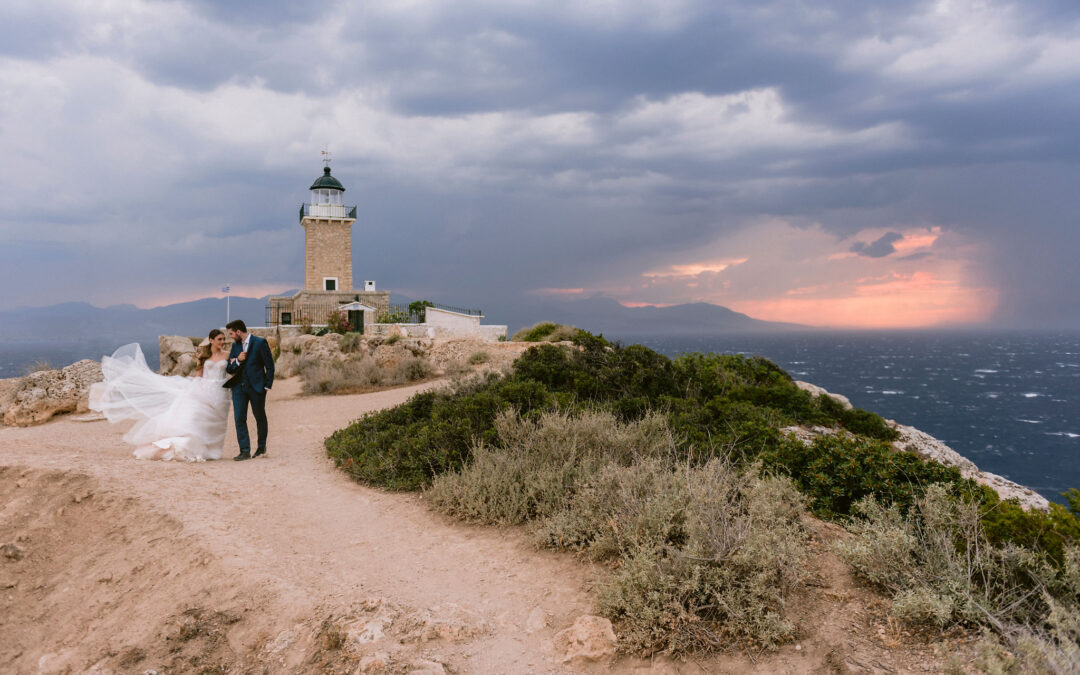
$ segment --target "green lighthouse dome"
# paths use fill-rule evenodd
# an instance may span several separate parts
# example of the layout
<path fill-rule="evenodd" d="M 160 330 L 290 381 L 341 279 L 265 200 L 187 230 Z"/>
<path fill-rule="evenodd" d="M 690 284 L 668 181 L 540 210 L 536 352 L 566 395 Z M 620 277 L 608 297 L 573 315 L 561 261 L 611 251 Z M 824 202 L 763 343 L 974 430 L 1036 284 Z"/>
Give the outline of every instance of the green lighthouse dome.
<path fill-rule="evenodd" d="M 329 166 L 324 166 L 323 175 L 316 179 L 309 189 L 313 190 L 322 189 L 329 189 L 338 190 L 343 192 L 346 190 L 339 181 L 331 175 L 331 170 Z"/>

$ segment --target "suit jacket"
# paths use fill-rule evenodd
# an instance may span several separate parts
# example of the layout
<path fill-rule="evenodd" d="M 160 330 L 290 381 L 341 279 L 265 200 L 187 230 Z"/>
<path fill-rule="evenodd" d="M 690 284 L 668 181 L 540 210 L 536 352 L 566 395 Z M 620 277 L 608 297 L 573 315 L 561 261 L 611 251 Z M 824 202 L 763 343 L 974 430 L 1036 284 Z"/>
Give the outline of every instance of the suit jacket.
<path fill-rule="evenodd" d="M 242 349 L 242 342 L 234 342 L 232 346 L 226 367 L 226 371 L 231 374 L 242 368 L 243 370 L 239 386 L 245 386 L 256 393 L 261 393 L 272 387 L 275 373 L 273 354 L 266 339 L 250 334 L 249 348 L 245 362 L 241 363 L 234 361 L 239 355 Z"/>

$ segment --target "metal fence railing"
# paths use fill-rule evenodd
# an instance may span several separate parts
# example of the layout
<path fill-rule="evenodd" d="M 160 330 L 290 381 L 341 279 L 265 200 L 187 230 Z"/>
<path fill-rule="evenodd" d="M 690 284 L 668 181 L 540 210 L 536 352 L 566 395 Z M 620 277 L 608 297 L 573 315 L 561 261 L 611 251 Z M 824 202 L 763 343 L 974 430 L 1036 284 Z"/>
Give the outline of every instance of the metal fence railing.
<path fill-rule="evenodd" d="M 483 313 L 481 309 L 469 309 L 451 306 L 438 303 L 431 303 L 430 306 L 447 311 L 454 312 L 471 316 L 483 316 Z"/>
<path fill-rule="evenodd" d="M 299 222 L 305 217 L 339 219 L 356 219 L 357 210 L 357 206 L 348 206 L 340 204 L 318 204 L 304 203 L 300 205 L 299 216 Z"/>

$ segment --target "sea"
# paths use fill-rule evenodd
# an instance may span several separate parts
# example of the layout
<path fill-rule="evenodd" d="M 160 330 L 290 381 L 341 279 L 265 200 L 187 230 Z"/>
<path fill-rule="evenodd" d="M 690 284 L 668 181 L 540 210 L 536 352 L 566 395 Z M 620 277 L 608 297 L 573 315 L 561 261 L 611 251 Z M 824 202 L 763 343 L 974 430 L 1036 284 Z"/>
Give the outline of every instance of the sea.
<path fill-rule="evenodd" d="M 794 377 L 848 397 L 854 405 L 924 431 L 942 441 L 986 471 L 993 472 L 1035 490 L 1050 500 L 1065 503 L 1060 493 L 1071 487 L 1080 488 L 1080 333 L 978 332 L 884 332 L 874 331 L 666 337 L 622 337 L 623 344 L 640 343 L 671 357 L 686 352 L 722 352 L 761 355 L 778 364 Z"/>
<path fill-rule="evenodd" d="M 1049 499 L 1064 503 L 1060 493 L 1071 487 L 1080 487 L 1080 333 L 879 331 L 871 332 L 822 332 L 665 336 L 617 336 L 625 344 L 640 343 L 671 357 L 686 352 L 722 352 L 761 355 L 775 362 L 797 379 L 808 381 L 848 397 L 856 406 L 918 428 L 938 438 L 982 468 L 1031 488 Z M 32 364 L 42 360 L 60 367 L 83 358 L 101 359 L 125 341 L 101 339 L 97 340 L 0 343 L 0 378 L 19 376 Z M 150 368 L 158 368 L 157 337 L 139 337 Z"/>

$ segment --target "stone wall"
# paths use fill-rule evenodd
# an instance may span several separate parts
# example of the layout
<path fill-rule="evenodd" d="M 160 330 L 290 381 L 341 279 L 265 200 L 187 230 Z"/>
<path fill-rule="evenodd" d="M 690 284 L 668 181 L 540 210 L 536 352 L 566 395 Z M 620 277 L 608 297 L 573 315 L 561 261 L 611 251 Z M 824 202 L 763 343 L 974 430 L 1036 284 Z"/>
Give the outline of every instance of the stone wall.
<path fill-rule="evenodd" d="M 434 337 L 472 337 L 489 341 L 497 341 L 500 336 L 505 337 L 507 333 L 507 327 L 494 325 L 481 326 L 482 315 L 468 315 L 428 306 L 425 311 L 425 324 L 432 329 Z"/>
<path fill-rule="evenodd" d="M 352 219 L 334 220 L 305 217 L 302 221 L 305 231 L 305 290 L 324 291 L 323 277 L 337 277 L 337 290 L 353 288 L 352 267 L 351 232 Z"/>

